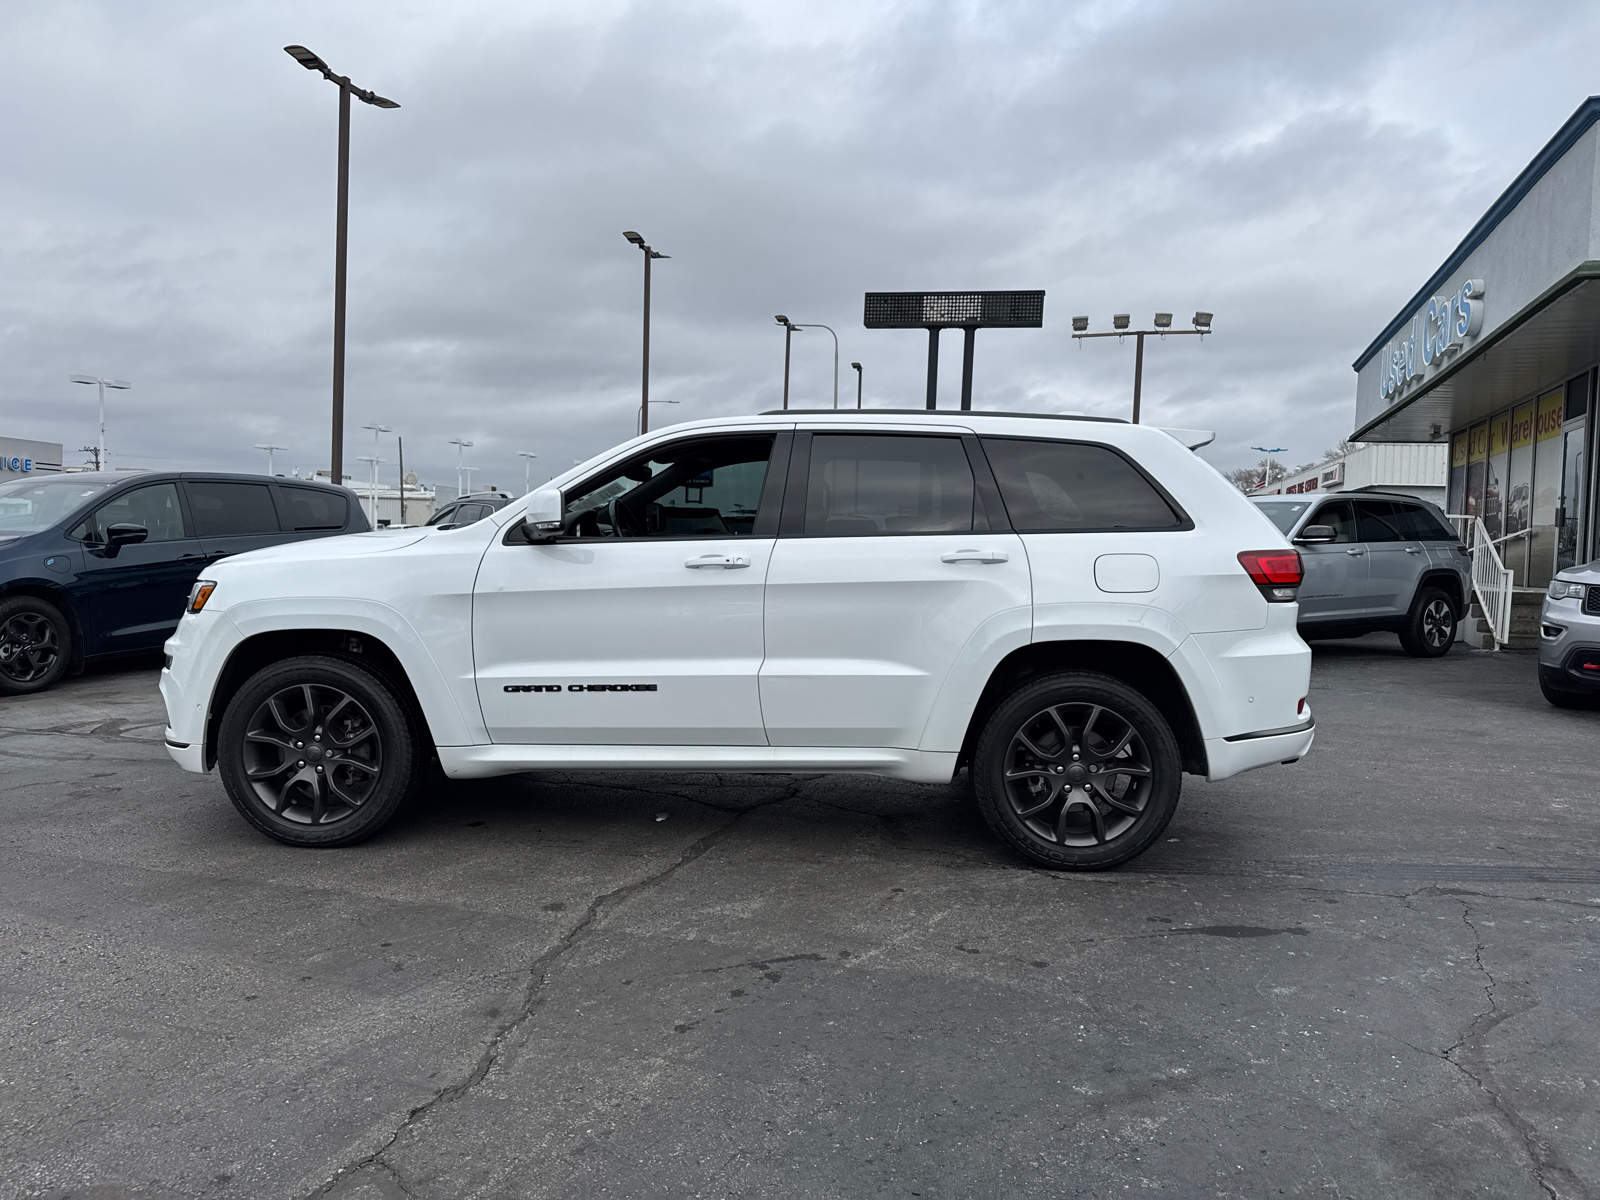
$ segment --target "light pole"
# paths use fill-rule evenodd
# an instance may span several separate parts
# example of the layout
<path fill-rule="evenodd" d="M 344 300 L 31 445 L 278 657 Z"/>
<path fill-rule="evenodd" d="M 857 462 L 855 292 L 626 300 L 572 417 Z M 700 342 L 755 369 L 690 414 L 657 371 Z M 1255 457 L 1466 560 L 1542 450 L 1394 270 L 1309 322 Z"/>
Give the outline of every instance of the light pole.
<path fill-rule="evenodd" d="M 371 456 L 360 456 L 359 461 L 371 464 L 371 520 L 375 529 L 378 524 L 378 466 L 387 461 L 375 454 Z"/>
<path fill-rule="evenodd" d="M 793 324 L 786 315 L 779 314 L 775 316 L 775 321 L 784 327 L 786 332 L 785 343 L 785 356 L 783 382 L 782 408 L 787 410 L 789 406 L 789 392 L 792 334 L 800 328 Z"/>
<path fill-rule="evenodd" d="M 861 362 L 852 362 L 850 365 L 856 372 L 858 376 L 858 390 L 857 405 L 858 411 L 862 406 L 862 398 L 864 374 Z"/>
<path fill-rule="evenodd" d="M 792 330 L 800 330 L 806 328 L 822 328 L 828 331 L 833 338 L 834 346 L 833 398 L 833 408 L 838 409 L 838 371 L 839 347 L 837 335 L 829 326 L 819 323 L 797 323 L 792 326 Z M 787 396 L 788 355 L 786 343 L 786 387 L 785 391 Z"/>
<path fill-rule="evenodd" d="M 1252 446 L 1252 450 L 1259 451 L 1267 455 L 1263 469 L 1263 479 L 1259 487 L 1263 489 L 1275 482 L 1272 475 L 1274 466 L 1283 471 L 1281 465 L 1277 463 L 1274 457 L 1277 454 L 1286 452 L 1287 448 L 1271 448 Z M 1279 478 L 1285 477 L 1282 474 Z"/>
<path fill-rule="evenodd" d="M 330 480 L 336 485 L 342 484 L 346 299 L 350 97 L 354 95 L 369 105 L 386 109 L 397 109 L 400 104 L 352 84 L 350 77 L 336 75 L 323 60 L 303 46 L 289 45 L 284 50 L 306 69 L 320 72 L 326 80 L 339 86 L 339 116 L 336 206 L 336 241 L 331 449 Z"/>
<path fill-rule="evenodd" d="M 1129 330 L 1130 314 L 1114 314 L 1113 319 L 1113 331 L 1096 333 L 1087 332 L 1088 316 L 1076 316 L 1072 318 L 1074 341 L 1088 338 L 1136 336 L 1136 349 L 1132 417 L 1132 423 L 1140 423 L 1143 357 L 1146 336 L 1205 336 L 1211 332 L 1212 313 L 1197 311 L 1192 319 L 1193 330 L 1171 330 L 1172 313 L 1158 313 L 1154 315 L 1154 328 L 1147 330 Z"/>
<path fill-rule="evenodd" d="M 458 446 L 458 483 L 457 492 L 458 496 L 465 494 L 462 490 L 463 472 L 463 459 L 464 449 L 473 445 L 473 441 L 461 439 L 450 439 L 449 444 L 454 444 Z"/>
<path fill-rule="evenodd" d="M 672 257 L 655 251 L 648 245 L 640 234 L 634 231 L 624 231 L 623 235 L 626 240 L 640 249 L 644 256 L 642 372 L 639 430 L 641 435 L 648 433 L 650 323 L 651 309 L 651 265 L 653 260 Z"/>
<path fill-rule="evenodd" d="M 267 451 L 268 457 L 268 470 L 267 474 L 270 476 L 274 474 L 274 463 L 273 452 L 279 450 L 284 450 L 288 448 L 286 447 L 268 444 L 255 444 L 254 448 Z"/>
<path fill-rule="evenodd" d="M 72 375 L 70 381 L 77 384 L 92 384 L 97 386 L 99 402 L 99 433 L 96 457 L 97 470 L 108 470 L 109 466 L 105 445 L 105 410 L 104 391 L 107 387 L 117 390 L 126 390 L 131 388 L 131 383 L 122 380 L 106 379 L 95 376 Z"/>
<path fill-rule="evenodd" d="M 534 459 L 539 458 L 537 454 L 530 452 L 522 451 L 517 454 L 525 459 L 525 487 L 524 494 L 527 494 L 531 489 L 531 464 Z"/>

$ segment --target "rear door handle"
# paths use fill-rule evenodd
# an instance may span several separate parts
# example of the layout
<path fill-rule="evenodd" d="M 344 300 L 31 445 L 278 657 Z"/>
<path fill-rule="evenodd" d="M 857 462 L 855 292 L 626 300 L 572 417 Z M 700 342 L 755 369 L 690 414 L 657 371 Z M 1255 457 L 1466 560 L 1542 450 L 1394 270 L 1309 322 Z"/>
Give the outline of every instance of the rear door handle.
<path fill-rule="evenodd" d="M 941 562 L 948 563 L 973 562 L 987 564 L 1003 563 L 1009 560 L 1008 552 L 997 550 L 963 549 L 944 553 L 941 557 Z"/>
<path fill-rule="evenodd" d="M 750 567 L 750 560 L 742 556 L 712 555 L 705 555 L 697 558 L 691 558 L 685 561 L 685 567 L 692 569 L 711 568 L 711 567 L 728 569 L 745 568 Z"/>
<path fill-rule="evenodd" d="M 1406 547 L 1405 552 L 1409 554 L 1419 554 L 1422 552 L 1420 548 L 1414 547 Z"/>
<path fill-rule="evenodd" d="M 1345 553 L 1351 556 L 1362 556 L 1367 552 L 1363 549 L 1348 549 Z"/>

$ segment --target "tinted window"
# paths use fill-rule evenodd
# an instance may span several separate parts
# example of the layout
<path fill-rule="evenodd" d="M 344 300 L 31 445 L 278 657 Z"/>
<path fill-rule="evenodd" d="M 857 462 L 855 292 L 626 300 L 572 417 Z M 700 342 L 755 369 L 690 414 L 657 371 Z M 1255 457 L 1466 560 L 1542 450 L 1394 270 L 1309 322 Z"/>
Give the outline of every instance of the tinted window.
<path fill-rule="evenodd" d="M 91 543 L 103 543 L 106 539 L 105 532 L 111 525 L 127 523 L 143 527 L 148 531 L 147 543 L 177 540 L 187 537 L 176 486 L 170 482 L 135 488 L 116 497 L 98 509 L 69 535 Z"/>
<path fill-rule="evenodd" d="M 1395 525 L 1393 503 L 1381 501 L 1361 501 L 1356 504 L 1359 524 L 1360 540 L 1371 543 L 1405 540 Z"/>
<path fill-rule="evenodd" d="M 473 503 L 460 506 L 453 515 L 452 520 L 457 526 L 464 526 L 472 524 L 486 516 L 491 510 L 490 506 L 482 503 Z"/>
<path fill-rule="evenodd" d="M 753 533 L 773 442 L 770 436 L 681 441 L 653 449 L 645 459 L 634 459 L 588 483 L 580 491 L 569 493 L 564 506 L 564 532 L 575 537 L 677 537 L 747 535 Z"/>
<path fill-rule="evenodd" d="M 1395 512 L 1393 520 L 1396 527 L 1405 539 L 1458 541 L 1455 531 L 1424 505 L 1396 502 L 1394 506 Z"/>
<path fill-rule="evenodd" d="M 346 523 L 348 512 L 348 499 L 340 493 L 290 485 L 280 485 L 280 495 L 286 503 L 291 527 L 298 531 L 325 529 L 342 529 Z"/>
<path fill-rule="evenodd" d="M 1347 501 L 1335 501 L 1323 504 L 1309 520 L 1309 524 L 1317 524 L 1331 526 L 1335 532 L 1334 543 L 1352 543 L 1362 540 L 1358 535 L 1352 505 Z"/>
<path fill-rule="evenodd" d="M 209 482 L 187 482 L 187 488 L 198 535 L 202 537 L 232 536 L 280 532 L 269 488 L 266 484 Z"/>
<path fill-rule="evenodd" d="M 426 525 L 435 526 L 453 522 L 455 513 L 458 506 L 450 505 L 436 512 L 428 521 Z"/>
<path fill-rule="evenodd" d="M 972 530 L 975 489 L 970 465 L 959 438 L 885 435 L 817 435 L 812 437 L 804 530 L 806 536 L 847 536 Z"/>
<path fill-rule="evenodd" d="M 1060 442 L 985 438 L 982 443 L 992 466 L 1014 528 L 1021 532 L 1173 529 L 1183 525 L 1179 517 L 1151 483 L 1128 461 L 1108 447 Z"/>
<path fill-rule="evenodd" d="M 44 530 L 64 519 L 111 484 L 104 481 L 69 477 L 64 479 L 21 479 L 0 483 L 0 530 L 8 532 L 30 532 Z M 72 536 L 81 536 L 75 531 Z"/>
<path fill-rule="evenodd" d="M 1295 502 L 1261 502 L 1256 505 L 1273 523 L 1281 532 L 1287 535 L 1301 515 L 1310 507 L 1310 502 L 1304 501 Z"/>

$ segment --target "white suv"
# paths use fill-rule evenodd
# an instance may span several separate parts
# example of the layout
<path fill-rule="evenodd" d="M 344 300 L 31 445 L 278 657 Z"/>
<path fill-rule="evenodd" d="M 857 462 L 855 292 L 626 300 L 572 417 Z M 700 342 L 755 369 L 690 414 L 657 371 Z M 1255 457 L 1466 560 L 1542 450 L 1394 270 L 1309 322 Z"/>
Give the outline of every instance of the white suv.
<path fill-rule="evenodd" d="M 1304 756 L 1312 744 L 1308 649 L 1296 633 L 1300 556 L 1255 508 L 1190 450 L 1211 436 L 1097 418 L 919 411 L 787 412 L 677 425 L 626 443 L 464 529 L 345 536 L 237 556 L 209 569 L 171 641 L 162 678 L 169 753 L 190 772 L 219 767 L 232 803 L 260 831 L 295 846 L 343 846 L 375 833 L 421 785 L 432 758 L 454 779 L 546 769 L 805 773 L 855 772 L 941 784 L 968 768 L 985 818 L 1001 838 L 1037 864 L 1100 869 L 1130 860 L 1157 839 L 1175 811 L 1184 772 L 1215 779 Z"/>

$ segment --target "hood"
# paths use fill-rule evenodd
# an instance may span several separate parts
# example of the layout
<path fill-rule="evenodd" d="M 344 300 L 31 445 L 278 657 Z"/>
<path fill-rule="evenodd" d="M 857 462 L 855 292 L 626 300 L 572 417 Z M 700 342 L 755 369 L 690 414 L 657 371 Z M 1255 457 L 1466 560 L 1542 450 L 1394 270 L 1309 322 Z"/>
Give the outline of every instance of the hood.
<path fill-rule="evenodd" d="M 422 540 L 427 535 L 419 530 L 369 532 L 320 538 L 241 553 L 224 559 L 218 564 L 280 562 L 310 562 L 348 559 L 397 550 Z"/>
<path fill-rule="evenodd" d="M 1556 577 L 1565 580 L 1594 584 L 1600 583 L 1600 558 L 1587 563 L 1561 569 L 1556 572 Z"/>

